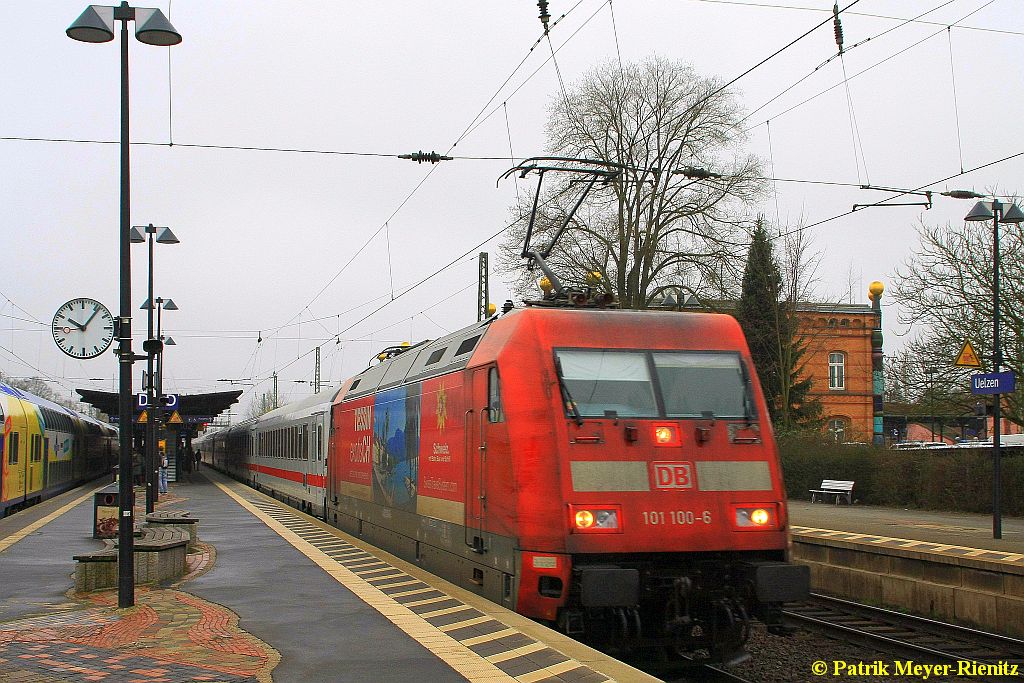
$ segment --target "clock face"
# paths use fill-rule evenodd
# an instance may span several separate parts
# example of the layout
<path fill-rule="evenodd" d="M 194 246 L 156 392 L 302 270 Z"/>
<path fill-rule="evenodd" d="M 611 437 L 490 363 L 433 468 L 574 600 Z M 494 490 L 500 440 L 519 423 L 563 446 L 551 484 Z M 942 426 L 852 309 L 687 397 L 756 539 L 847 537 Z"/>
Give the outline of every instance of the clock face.
<path fill-rule="evenodd" d="M 112 316 L 107 308 L 97 301 L 87 298 L 79 298 L 69 301 L 60 307 L 54 316 L 52 326 L 53 337 L 57 345 L 64 353 L 75 358 L 86 359 L 100 356 L 111 344 L 114 337 Z"/>

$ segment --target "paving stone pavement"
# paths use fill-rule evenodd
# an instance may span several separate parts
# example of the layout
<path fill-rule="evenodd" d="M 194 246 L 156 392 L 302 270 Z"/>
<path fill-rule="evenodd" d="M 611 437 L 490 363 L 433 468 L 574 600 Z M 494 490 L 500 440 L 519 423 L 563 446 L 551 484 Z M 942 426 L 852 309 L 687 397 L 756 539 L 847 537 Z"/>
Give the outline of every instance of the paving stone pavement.
<path fill-rule="evenodd" d="M 136 606 L 118 610 L 116 589 L 71 597 L 75 600 L 65 611 L 0 623 L 0 683 L 64 681 L 106 681 L 112 683 L 175 683 L 187 681 L 267 683 L 281 657 L 273 648 L 238 627 L 238 617 L 229 610 L 176 589 L 139 586 L 136 590 Z"/>
<path fill-rule="evenodd" d="M 0 683 L 42 683 L 78 681 L 104 681 L 108 683 L 268 683 L 281 655 L 266 643 L 239 628 L 235 612 L 180 590 L 181 584 L 212 569 L 217 555 L 213 546 L 200 542 L 195 552 L 187 555 L 185 575 L 170 587 L 136 586 L 136 606 L 120 610 L 117 606 L 117 589 L 79 594 L 69 591 L 65 602 L 42 607 L 43 612 L 24 615 L 13 620 L 0 622 Z M 186 499 L 173 493 L 160 496 L 159 508 L 182 502 Z M 137 497 L 137 510 L 145 510 L 144 494 Z"/>

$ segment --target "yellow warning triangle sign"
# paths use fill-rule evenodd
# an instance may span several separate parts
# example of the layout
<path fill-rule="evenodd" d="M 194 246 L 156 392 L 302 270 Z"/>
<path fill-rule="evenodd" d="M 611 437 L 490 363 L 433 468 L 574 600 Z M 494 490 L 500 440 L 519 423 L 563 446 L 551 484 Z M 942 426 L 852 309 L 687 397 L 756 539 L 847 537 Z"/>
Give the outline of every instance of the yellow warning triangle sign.
<path fill-rule="evenodd" d="M 981 363 L 969 339 L 964 344 L 960 352 L 955 361 L 955 365 L 960 367 L 981 368 Z"/>
<path fill-rule="evenodd" d="M 182 419 L 179 414 L 178 411 L 174 411 L 171 416 L 168 420 L 168 424 L 181 424 L 183 423 Z"/>
<path fill-rule="evenodd" d="M 148 421 L 148 411 L 142 411 L 140 415 L 137 419 L 137 423 L 142 424 L 146 424 Z"/>

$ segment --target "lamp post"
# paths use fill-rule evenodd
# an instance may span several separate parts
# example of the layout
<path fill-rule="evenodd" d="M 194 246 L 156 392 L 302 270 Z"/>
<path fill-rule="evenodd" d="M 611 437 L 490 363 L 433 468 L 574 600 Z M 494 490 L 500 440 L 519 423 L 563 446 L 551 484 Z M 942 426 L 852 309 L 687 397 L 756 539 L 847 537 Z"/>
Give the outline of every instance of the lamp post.
<path fill-rule="evenodd" d="M 155 381 L 154 392 L 157 398 L 150 406 L 149 412 L 154 425 L 162 425 L 163 399 L 162 379 L 163 353 L 166 346 L 176 344 L 172 338 L 162 336 L 162 310 L 174 311 L 179 310 L 173 300 L 158 297 L 154 299 L 147 299 L 141 308 L 150 310 L 150 315 L 152 319 L 152 310 L 156 309 L 156 332 L 152 340 L 153 357 L 156 366 L 155 373 Z M 154 467 L 156 462 L 154 454 Z"/>
<path fill-rule="evenodd" d="M 928 402 L 930 414 L 931 432 L 931 441 L 935 442 L 935 407 L 934 384 L 934 376 L 937 372 L 936 368 L 929 367 L 924 369 L 924 373 L 928 376 L 929 394 L 929 398 Z"/>
<path fill-rule="evenodd" d="M 121 21 L 120 98 L 121 114 L 120 149 L 120 309 L 115 328 L 119 343 L 117 351 L 119 359 L 119 462 L 120 466 L 118 556 L 118 605 L 122 608 L 134 606 L 133 510 L 134 494 L 132 483 L 132 365 L 136 358 L 131 348 L 130 245 L 130 195 L 128 21 L 136 21 L 136 38 L 143 43 L 159 46 L 171 46 L 181 42 L 181 36 L 158 8 L 134 8 L 123 2 L 118 6 L 90 5 L 65 32 L 71 39 L 91 43 L 110 42 L 114 37 L 114 21 Z"/>
<path fill-rule="evenodd" d="M 993 372 L 1001 372 L 1002 356 L 1000 341 L 1000 274 L 999 225 L 1003 223 L 1010 224 L 1024 222 L 1024 214 L 1016 204 L 1011 204 L 1007 207 L 994 197 L 992 201 L 978 201 L 965 218 L 968 222 L 992 221 L 993 233 Z M 1001 394 L 995 393 L 993 400 L 993 538 L 1002 539 L 1001 520 L 1000 487 L 1001 445 L 1000 404 Z M 957 198 L 979 198 L 983 196 L 968 191 L 951 191 L 948 195 Z"/>
<path fill-rule="evenodd" d="M 156 424 L 154 407 L 163 394 L 154 394 L 154 360 L 156 355 L 161 352 L 161 339 L 154 337 L 153 294 L 154 256 L 154 242 L 165 244 L 176 244 L 180 242 L 170 228 L 150 225 L 144 226 L 132 226 L 130 233 L 130 241 L 135 244 L 147 241 L 141 230 L 148 234 L 148 298 L 142 309 L 148 309 L 148 333 L 144 348 L 147 354 L 147 370 L 145 386 L 147 397 L 146 448 L 145 459 L 146 513 L 153 513 L 158 498 L 157 487 Z"/>

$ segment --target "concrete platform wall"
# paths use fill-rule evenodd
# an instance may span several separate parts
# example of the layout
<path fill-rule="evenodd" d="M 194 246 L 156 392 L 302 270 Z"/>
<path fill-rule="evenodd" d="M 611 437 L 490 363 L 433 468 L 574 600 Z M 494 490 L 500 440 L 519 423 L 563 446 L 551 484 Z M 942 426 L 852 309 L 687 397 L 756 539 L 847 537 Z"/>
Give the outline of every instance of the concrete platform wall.
<path fill-rule="evenodd" d="M 1024 637 L 1024 565 L 998 563 L 905 550 L 876 547 L 858 543 L 793 535 L 792 560 L 810 566 L 812 591 L 826 594 L 1017 637 Z"/>

